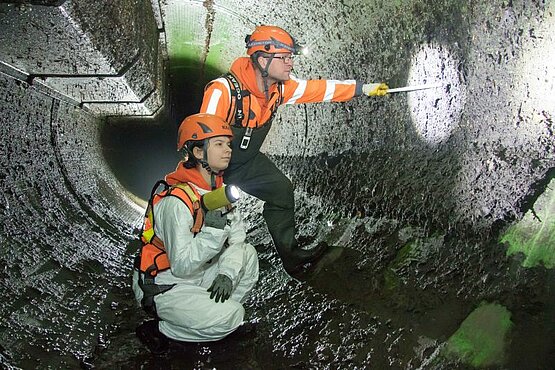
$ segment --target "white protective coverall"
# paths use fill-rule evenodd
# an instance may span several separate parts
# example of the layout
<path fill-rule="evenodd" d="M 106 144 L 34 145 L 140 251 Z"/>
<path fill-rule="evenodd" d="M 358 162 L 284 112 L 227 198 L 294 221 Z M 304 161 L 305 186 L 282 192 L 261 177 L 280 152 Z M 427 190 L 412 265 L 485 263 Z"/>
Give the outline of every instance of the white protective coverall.
<path fill-rule="evenodd" d="M 258 279 L 259 269 L 257 253 L 253 246 L 245 242 L 246 233 L 240 213 L 237 208 L 227 214 L 227 224 L 223 230 L 204 225 L 199 233 L 194 237 L 192 232 L 193 218 L 190 211 L 184 203 L 176 197 L 168 196 L 159 201 L 154 207 L 154 223 L 155 233 L 164 243 L 171 269 L 159 273 L 155 279 L 156 284 L 177 284 L 167 292 L 155 296 L 156 311 L 160 319 L 159 332 L 172 339 L 191 342 L 203 342 L 219 340 L 232 332 L 242 324 L 245 312 L 242 303 L 247 294 L 251 291 Z M 232 297 L 224 302 L 216 302 L 207 291 L 218 274 L 223 274 L 229 277 L 233 283 Z M 136 299 L 140 303 L 143 293 L 137 282 L 138 271 L 134 270 L 133 287 Z M 196 187 L 201 195 L 208 191 Z"/>

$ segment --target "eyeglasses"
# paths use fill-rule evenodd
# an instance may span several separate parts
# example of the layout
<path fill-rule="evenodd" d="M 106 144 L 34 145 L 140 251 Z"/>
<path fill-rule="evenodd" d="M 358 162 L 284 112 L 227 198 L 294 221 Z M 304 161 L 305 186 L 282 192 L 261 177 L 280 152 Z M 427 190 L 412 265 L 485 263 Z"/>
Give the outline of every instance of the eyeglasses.
<path fill-rule="evenodd" d="M 266 59 L 279 59 L 284 63 L 292 63 L 294 59 L 292 54 L 287 56 L 272 56 L 274 57 L 268 56 L 263 57 Z"/>

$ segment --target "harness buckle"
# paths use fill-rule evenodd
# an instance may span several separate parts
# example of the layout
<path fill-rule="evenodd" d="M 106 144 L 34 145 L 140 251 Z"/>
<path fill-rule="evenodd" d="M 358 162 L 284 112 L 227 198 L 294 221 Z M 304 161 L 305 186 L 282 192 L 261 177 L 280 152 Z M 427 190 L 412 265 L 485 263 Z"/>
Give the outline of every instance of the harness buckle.
<path fill-rule="evenodd" d="M 240 146 L 241 147 L 239 148 L 244 150 L 248 148 L 250 142 L 253 129 L 251 127 L 247 127 L 244 135 L 241 140 Z"/>

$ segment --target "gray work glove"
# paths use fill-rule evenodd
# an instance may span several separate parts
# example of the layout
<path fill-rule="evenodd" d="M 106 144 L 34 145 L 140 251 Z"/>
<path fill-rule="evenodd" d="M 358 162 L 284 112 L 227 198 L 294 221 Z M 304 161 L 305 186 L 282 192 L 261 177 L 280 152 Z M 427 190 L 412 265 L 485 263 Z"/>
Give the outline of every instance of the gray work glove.
<path fill-rule="evenodd" d="M 211 299 L 215 299 L 216 303 L 221 302 L 222 303 L 230 297 L 232 289 L 232 282 L 230 278 L 223 274 L 218 274 L 214 280 L 212 284 L 207 291 L 211 292 L 210 297 Z"/>
<path fill-rule="evenodd" d="M 216 210 L 214 211 L 209 211 L 205 212 L 204 217 L 204 224 L 207 226 L 223 230 L 226 225 L 227 221 L 227 217 L 226 215 L 222 215 L 221 211 Z"/>

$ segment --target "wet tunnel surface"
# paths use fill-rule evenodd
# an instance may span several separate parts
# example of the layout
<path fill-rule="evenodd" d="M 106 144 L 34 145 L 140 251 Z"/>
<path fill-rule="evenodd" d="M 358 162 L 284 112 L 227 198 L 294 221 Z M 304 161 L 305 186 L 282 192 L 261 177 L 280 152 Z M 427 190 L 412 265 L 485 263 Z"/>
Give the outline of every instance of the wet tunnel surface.
<path fill-rule="evenodd" d="M 22 65 L 29 36 L 21 41 L 17 54 L 9 54 L 9 32 L 3 33 L 0 76 L 2 152 L 1 281 L 0 365 L 7 368 L 117 368 L 356 369 L 442 369 L 447 368 L 550 369 L 555 362 L 555 284 L 553 250 L 548 248 L 542 263 L 529 266 L 526 253 L 509 254 L 506 231 L 528 217 L 548 228 L 549 208 L 555 158 L 553 142 L 553 34 L 555 5 L 552 1 L 429 2 L 424 1 L 311 3 L 274 4 L 272 14 L 288 14 L 291 18 L 260 16 L 265 22 L 282 24 L 314 46 L 316 54 L 297 63 L 299 76 L 385 80 L 392 87 L 442 80 L 443 89 L 388 96 L 380 100 L 359 98 L 349 103 L 282 107 L 264 149 L 295 184 L 299 235 L 310 241 L 325 240 L 335 246 L 319 269 L 302 282 L 289 278 L 282 269 L 261 216 L 261 202 L 247 197 L 241 205 L 248 227 L 248 239 L 259 251 L 261 274 L 259 283 L 245 304 L 248 320 L 258 323 L 256 332 L 210 344 L 174 344 L 167 356 L 151 356 L 135 337 L 134 328 L 147 317 L 136 307 L 130 287 L 131 267 L 143 210 L 132 201 L 151 189 L 141 172 L 156 178 L 175 166 L 172 126 L 198 104 L 203 82 L 224 66 L 207 66 L 213 55 L 227 55 L 218 39 L 218 13 L 231 18 L 246 31 L 252 28 L 234 2 L 190 2 L 192 14 L 207 14 L 200 24 L 211 33 L 202 39 L 202 62 L 195 67 L 193 58 L 169 58 L 169 110 L 158 120 L 99 118 L 96 109 L 105 108 L 107 96 L 93 97 L 78 105 L 65 98 L 78 88 L 60 79 L 61 70 L 49 77 L 32 56 Z M 21 27 L 30 35 L 42 25 L 32 14 L 51 15 L 51 9 L 61 9 L 86 32 L 94 32 L 93 9 L 85 9 L 79 0 L 26 5 L 0 4 L 3 29 L 17 31 L 17 19 L 32 21 Z M 151 3 L 124 1 L 120 13 L 109 7 L 94 16 L 129 23 L 138 35 L 149 18 L 132 10 Z M 82 39 L 80 58 L 67 57 L 65 63 L 84 75 L 100 68 L 102 59 L 86 42 L 98 42 L 103 32 L 90 40 Z M 462 352 L 455 341 L 470 338 L 466 324 L 477 333 L 483 328 L 495 333 L 493 342 L 476 341 L 489 351 Z M 120 27 L 101 49 L 117 60 L 125 45 L 137 42 Z M 132 104 L 133 93 L 128 91 L 115 111 L 147 112 L 157 92 Z M 141 60 L 124 79 L 136 95 L 149 90 L 146 81 L 134 83 L 136 76 L 148 70 L 151 58 Z M 123 89 L 118 76 L 111 80 L 107 69 L 94 83 L 111 83 L 109 91 Z M 62 34 L 69 35 L 73 23 L 68 21 Z M 82 67 L 81 58 L 89 60 L 89 71 Z M 92 86 L 79 79 L 86 92 Z M 165 30 L 171 47 L 169 22 Z"/>

